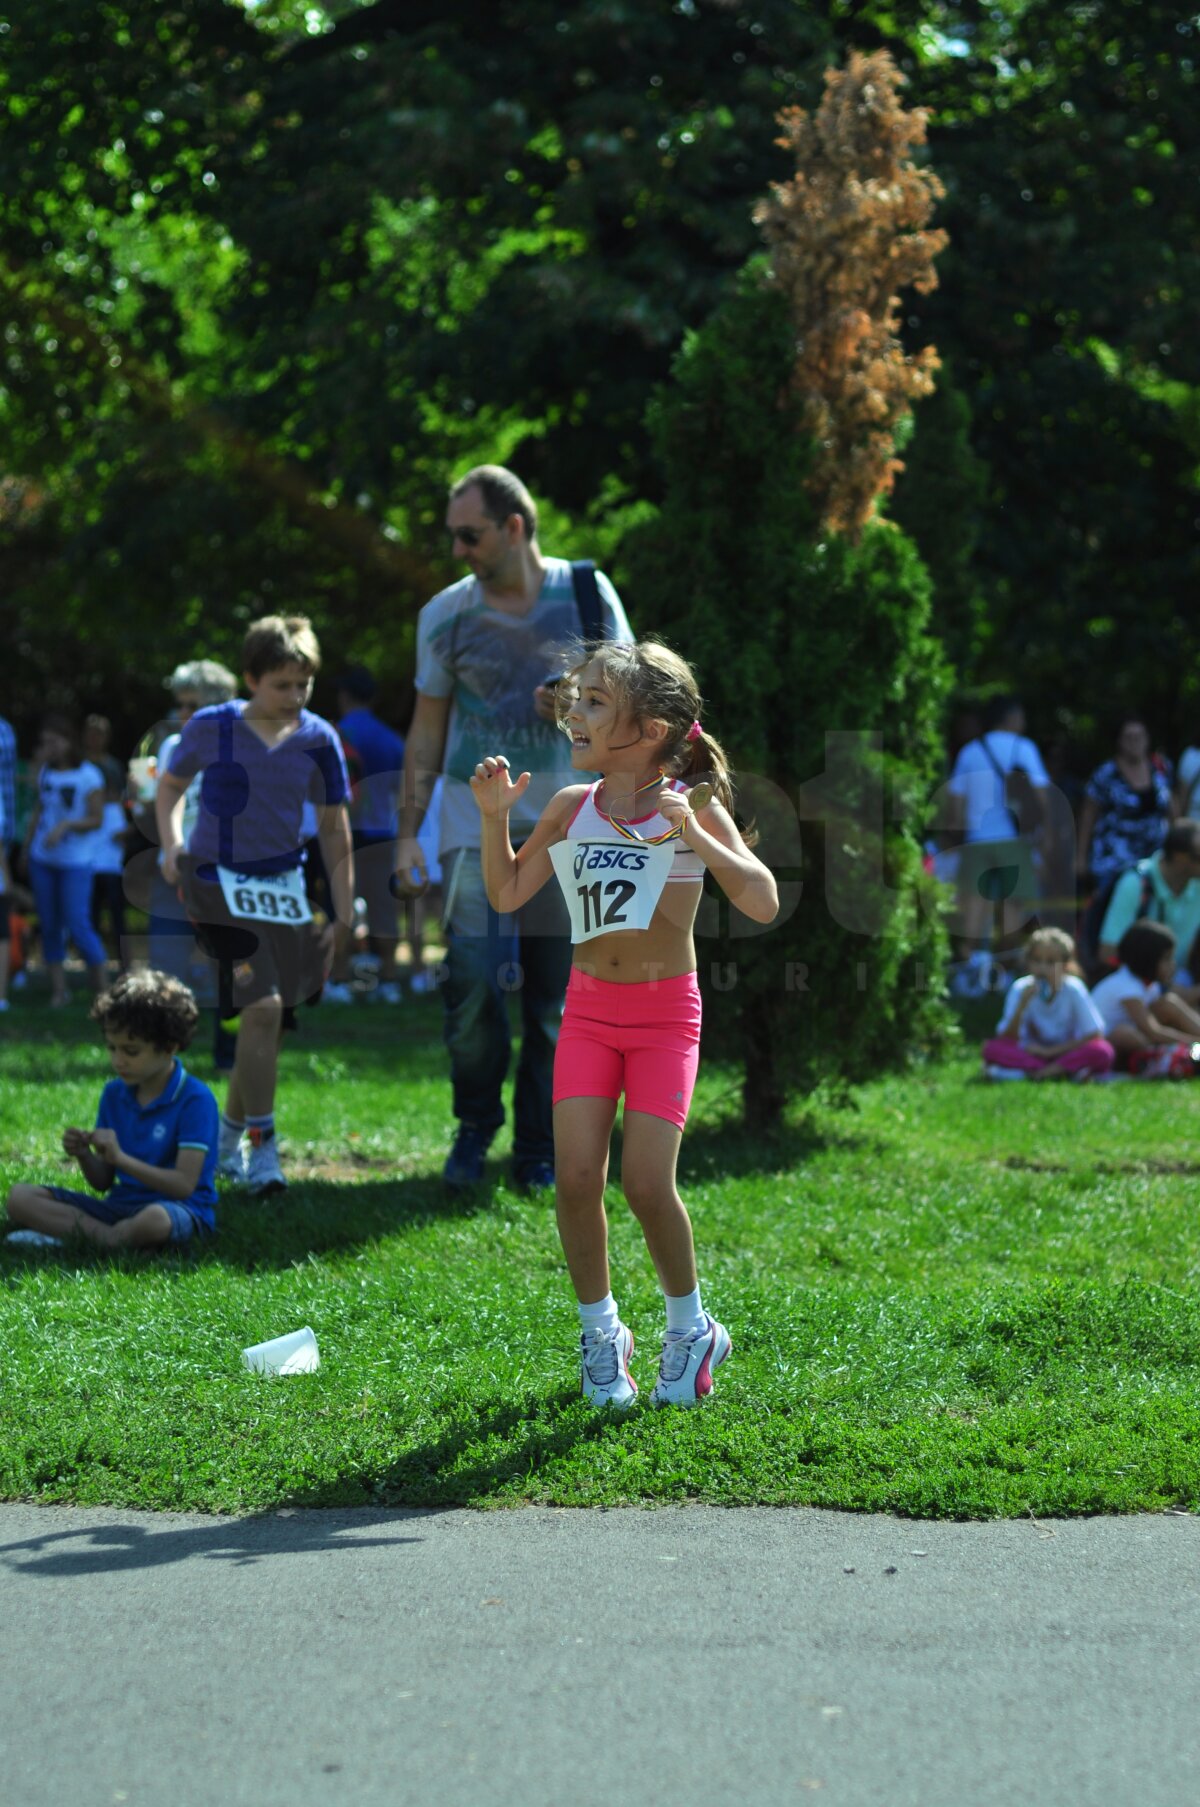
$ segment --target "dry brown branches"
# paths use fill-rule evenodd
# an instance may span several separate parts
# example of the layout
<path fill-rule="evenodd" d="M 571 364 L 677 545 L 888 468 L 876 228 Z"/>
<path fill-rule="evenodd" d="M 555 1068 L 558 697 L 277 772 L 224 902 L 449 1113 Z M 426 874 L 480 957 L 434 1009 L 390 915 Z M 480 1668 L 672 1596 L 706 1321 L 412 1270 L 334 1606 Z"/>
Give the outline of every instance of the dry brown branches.
<path fill-rule="evenodd" d="M 867 56 L 852 52 L 848 69 L 826 71 L 826 94 L 813 115 L 794 107 L 779 114 L 783 144 L 794 153 L 797 175 L 775 186 L 754 214 L 771 249 L 773 275 L 788 296 L 796 327 L 795 391 L 803 402 L 805 425 L 818 449 L 810 482 L 824 527 L 857 537 L 903 466 L 894 454 L 894 429 L 914 400 L 931 392 L 938 359 L 932 348 L 907 357 L 899 341 L 899 291 L 907 286 L 925 294 L 938 285 L 932 261 L 948 240 L 944 230 L 925 230 L 943 186 L 932 172 L 914 166 L 911 149 L 925 141 L 927 112 L 902 107 L 898 92 L 907 80 L 886 51 Z"/>

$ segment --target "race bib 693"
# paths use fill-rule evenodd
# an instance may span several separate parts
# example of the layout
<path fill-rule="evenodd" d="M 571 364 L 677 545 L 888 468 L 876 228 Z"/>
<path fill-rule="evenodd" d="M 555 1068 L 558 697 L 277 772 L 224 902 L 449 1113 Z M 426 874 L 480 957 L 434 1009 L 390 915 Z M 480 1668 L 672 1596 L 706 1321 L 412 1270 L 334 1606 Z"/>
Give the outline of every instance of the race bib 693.
<path fill-rule="evenodd" d="M 311 921 L 311 911 L 304 886 L 302 871 L 298 868 L 272 875 L 248 874 L 217 866 L 218 879 L 230 914 L 240 920 L 292 924 L 302 924 Z"/>

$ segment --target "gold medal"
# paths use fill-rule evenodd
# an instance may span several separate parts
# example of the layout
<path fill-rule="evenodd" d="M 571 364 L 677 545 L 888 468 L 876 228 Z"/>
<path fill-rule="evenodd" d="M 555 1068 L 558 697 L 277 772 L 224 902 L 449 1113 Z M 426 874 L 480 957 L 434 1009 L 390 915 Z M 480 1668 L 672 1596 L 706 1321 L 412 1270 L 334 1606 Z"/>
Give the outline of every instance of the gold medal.
<path fill-rule="evenodd" d="M 696 813 L 710 804 L 713 798 L 713 786 L 706 781 L 698 784 L 691 789 L 688 794 L 688 802 L 692 813 Z"/>

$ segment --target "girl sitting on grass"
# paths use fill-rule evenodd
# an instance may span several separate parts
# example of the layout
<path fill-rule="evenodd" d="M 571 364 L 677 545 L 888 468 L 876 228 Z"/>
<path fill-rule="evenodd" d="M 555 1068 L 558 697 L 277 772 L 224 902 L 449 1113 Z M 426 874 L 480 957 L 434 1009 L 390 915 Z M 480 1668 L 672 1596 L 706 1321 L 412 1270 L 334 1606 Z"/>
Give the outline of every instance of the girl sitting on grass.
<path fill-rule="evenodd" d="M 1026 974 L 1010 988 L 995 1036 L 984 1044 L 982 1052 L 987 1077 L 995 1079 L 1031 1078 L 1041 1080 L 1069 1077 L 1082 1081 L 1112 1069 L 1115 1049 L 1105 1037 L 1104 1023 L 1081 977 L 1073 938 L 1058 928 L 1036 930 L 1025 946 Z"/>
<path fill-rule="evenodd" d="M 1116 1050 L 1118 1065 L 1146 1076 L 1188 1076 L 1193 1070 L 1190 1047 L 1200 1041 L 1200 1015 L 1170 989 L 1176 968 L 1176 939 L 1172 930 L 1162 924 L 1143 920 L 1130 925 L 1118 944 L 1119 969 L 1103 978 L 1093 989 L 1092 1000 L 1105 1025 L 1105 1033 Z"/>
<path fill-rule="evenodd" d="M 696 1076 L 701 1013 L 692 928 L 707 869 L 735 905 L 753 920 L 770 923 L 779 909 L 775 879 L 750 850 L 731 817 L 732 779 L 721 747 L 699 724 L 700 698 L 694 674 L 678 655 L 655 641 L 604 645 L 580 663 L 559 688 L 560 725 L 570 734 L 575 768 L 604 775 L 599 782 L 568 785 L 551 800 L 526 843 L 514 854 L 508 831 L 508 813 L 531 781 L 527 770 L 513 780 L 502 753 L 479 762 L 470 783 L 482 816 L 483 871 L 490 904 L 499 912 L 516 912 L 556 874 L 569 907 L 575 953 L 554 1066 L 553 1105 L 558 1227 L 581 1319 L 582 1392 L 593 1404 L 627 1408 L 638 1392 L 628 1366 L 634 1344 L 610 1290 L 604 1193 L 617 1102 L 624 1091 L 622 1183 L 629 1206 L 639 1220 L 665 1296 L 666 1330 L 652 1403 L 694 1405 L 711 1391 L 713 1370 L 730 1354 L 731 1337 L 701 1304 L 690 1219 L 676 1189 L 676 1161 Z"/>

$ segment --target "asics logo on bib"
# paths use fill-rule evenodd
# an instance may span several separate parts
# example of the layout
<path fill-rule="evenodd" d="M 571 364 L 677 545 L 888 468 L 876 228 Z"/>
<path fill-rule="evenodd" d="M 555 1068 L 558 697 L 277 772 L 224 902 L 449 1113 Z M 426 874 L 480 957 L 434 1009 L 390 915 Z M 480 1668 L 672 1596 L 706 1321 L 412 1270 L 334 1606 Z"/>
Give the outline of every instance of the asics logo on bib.
<path fill-rule="evenodd" d="M 574 859 L 574 876 L 578 879 L 583 872 L 610 869 L 642 871 L 646 865 L 647 853 L 645 849 L 592 844 L 581 842 Z"/>

